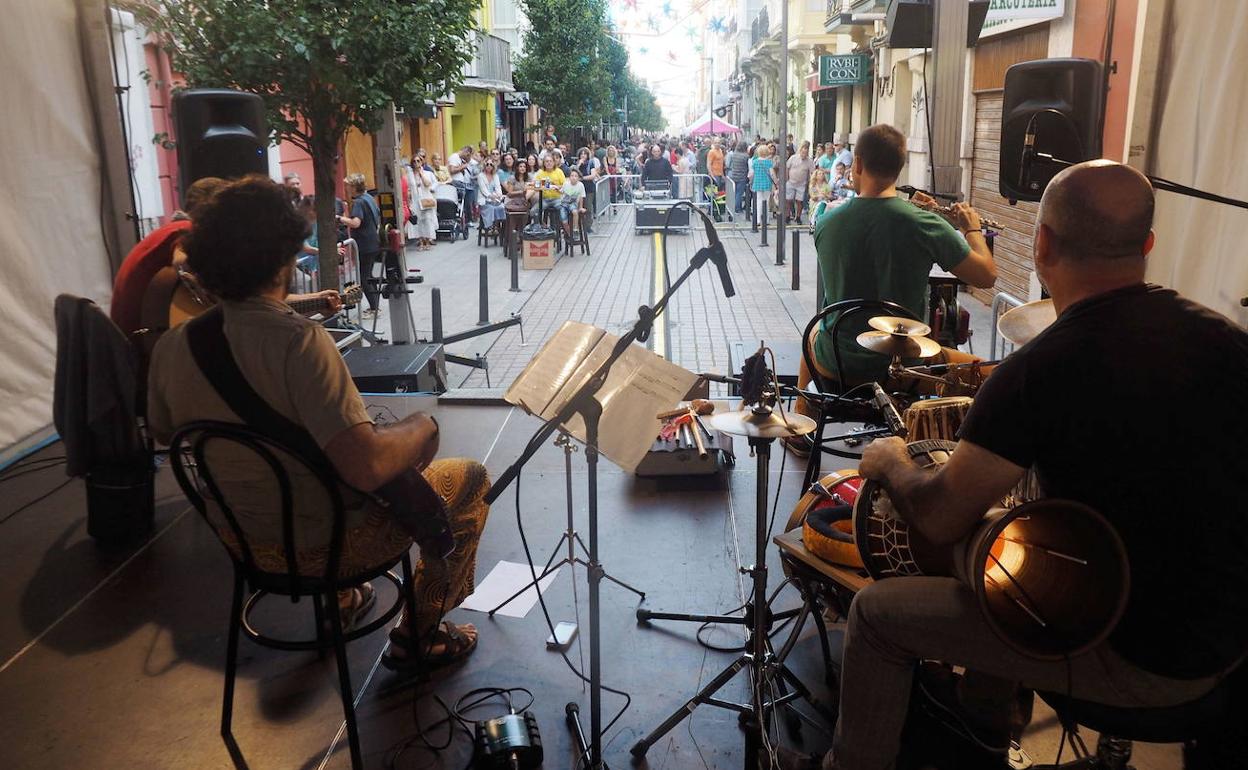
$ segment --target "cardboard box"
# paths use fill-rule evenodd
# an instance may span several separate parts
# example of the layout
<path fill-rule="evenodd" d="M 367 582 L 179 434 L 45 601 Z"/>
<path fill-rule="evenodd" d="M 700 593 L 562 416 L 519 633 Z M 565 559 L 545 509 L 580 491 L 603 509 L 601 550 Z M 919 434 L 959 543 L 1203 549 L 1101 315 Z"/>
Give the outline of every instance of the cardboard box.
<path fill-rule="evenodd" d="M 553 269 L 555 261 L 555 243 L 553 239 L 537 239 L 533 240 L 522 239 L 522 265 L 525 270 L 544 269 Z"/>

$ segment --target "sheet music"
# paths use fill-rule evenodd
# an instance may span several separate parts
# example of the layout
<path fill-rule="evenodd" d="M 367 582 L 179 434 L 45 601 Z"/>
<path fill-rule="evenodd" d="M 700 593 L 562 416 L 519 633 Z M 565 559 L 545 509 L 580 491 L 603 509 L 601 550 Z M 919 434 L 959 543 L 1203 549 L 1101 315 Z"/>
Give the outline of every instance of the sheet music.
<path fill-rule="evenodd" d="M 596 397 L 603 408 L 599 429 L 599 450 L 623 469 L 633 472 L 649 450 L 662 423 L 655 415 L 676 405 L 696 382 L 696 375 L 635 344 L 628 348 L 614 366 Z M 610 354 L 619 338 L 586 324 L 569 321 L 542 348 L 508 390 L 505 399 L 544 419 L 552 417 Z M 586 442 L 585 422 L 578 414 L 563 427 L 580 441 Z"/>

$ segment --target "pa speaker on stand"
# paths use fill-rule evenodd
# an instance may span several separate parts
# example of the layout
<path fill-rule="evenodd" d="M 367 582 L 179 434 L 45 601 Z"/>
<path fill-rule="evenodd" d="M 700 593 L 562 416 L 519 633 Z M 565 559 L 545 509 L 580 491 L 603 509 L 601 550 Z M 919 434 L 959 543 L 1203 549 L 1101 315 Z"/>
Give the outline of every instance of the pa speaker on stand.
<path fill-rule="evenodd" d="M 266 124 L 264 102 L 259 95 L 225 89 L 193 89 L 177 93 L 172 101 L 176 135 L 180 194 L 184 195 L 187 188 L 198 179 L 206 177 L 237 178 L 253 173 L 268 174 L 269 131 Z"/>
<path fill-rule="evenodd" d="M 1050 163 L 1033 163 L 1039 152 L 1072 163 L 1100 158 L 1102 148 L 1102 128 L 1105 97 L 1105 84 L 1101 62 L 1092 59 L 1055 58 L 1023 62 L 1013 65 L 1006 72 L 1003 102 L 1000 147 L 999 194 L 1012 201 L 1038 201 L 1049 181 L 1063 166 Z"/>

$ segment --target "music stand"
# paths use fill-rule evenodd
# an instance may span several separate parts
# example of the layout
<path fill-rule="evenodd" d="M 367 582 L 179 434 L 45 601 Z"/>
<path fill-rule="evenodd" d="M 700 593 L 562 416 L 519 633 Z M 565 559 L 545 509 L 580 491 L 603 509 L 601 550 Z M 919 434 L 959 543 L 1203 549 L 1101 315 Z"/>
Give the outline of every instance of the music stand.
<path fill-rule="evenodd" d="M 583 420 L 588 494 L 588 552 L 590 680 L 591 729 L 587 735 L 582 729 L 575 701 L 567 706 L 568 723 L 589 770 L 602 770 L 605 766 L 602 755 L 600 606 L 599 591 L 604 572 L 598 560 L 598 507 L 597 470 L 602 406 L 595 397 L 604 385 L 615 363 L 635 342 L 648 340 L 656 317 L 663 312 L 673 295 L 691 275 L 709 260 L 714 260 L 723 273 L 726 269 L 726 253 L 717 239 L 696 252 L 683 272 L 653 307 L 644 305 L 639 308 L 637 321 L 627 333 L 618 339 L 607 357 L 530 440 L 520 456 L 494 483 L 484 499 L 492 504 L 518 476 L 523 466 L 554 432 L 577 416 Z M 669 214 L 682 204 L 696 209 L 685 200 L 669 209 Z M 729 297 L 735 293 L 729 282 L 724 289 Z"/>

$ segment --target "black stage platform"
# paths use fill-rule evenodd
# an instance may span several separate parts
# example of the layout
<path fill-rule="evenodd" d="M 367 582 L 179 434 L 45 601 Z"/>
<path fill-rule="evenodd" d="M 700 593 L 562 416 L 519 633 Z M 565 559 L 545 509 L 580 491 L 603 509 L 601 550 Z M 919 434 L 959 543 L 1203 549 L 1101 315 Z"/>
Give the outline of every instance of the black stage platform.
<path fill-rule="evenodd" d="M 123 552 L 104 552 L 86 535 L 83 485 L 74 481 L 0 526 L 0 614 L 0 766 L 7 768 L 176 768 L 183 770 L 232 766 L 218 730 L 231 567 L 220 545 L 185 501 L 167 468 L 157 478 L 156 531 L 148 542 Z M 601 552 L 608 572 L 648 593 L 649 607 L 678 611 L 727 611 L 741 603 L 743 582 L 736 568 L 750 554 L 754 495 L 753 465 L 743 456 L 729 478 L 694 488 L 686 482 L 636 480 L 605 462 L 601 466 Z M 253 770 L 348 768 L 333 658 L 262 649 L 242 641 L 233 730 Z M 634 594 L 603 582 L 603 672 L 607 684 L 632 692 L 634 704 L 608 735 L 607 760 L 616 769 L 629 767 L 629 748 L 732 659 L 697 645 L 692 624 L 636 625 Z M 428 696 L 437 693 L 448 703 L 474 687 L 519 686 L 531 688 L 546 750 L 546 769 L 572 768 L 576 761 L 564 720 L 564 704 L 575 699 L 587 710 L 588 694 L 559 657 L 543 646 L 547 631 L 538 607 L 523 620 L 458 610 L 451 618 L 478 624 L 481 646 L 465 664 L 439 674 L 421 689 L 420 712 L 426 723 L 441 716 Z M 379 633 L 349 646 L 366 766 L 390 768 L 395 748 L 414 736 L 413 690 L 377 664 L 385 636 Z M 495 476 L 513 460 L 538 423 L 507 407 L 450 406 L 439 409 L 444 455 L 483 459 Z M 735 714 L 704 706 L 649 751 L 647 768 L 741 768 L 743 742 Z M 564 526 L 563 459 L 560 449 L 542 448 L 521 479 L 525 528 L 537 559 L 545 559 Z M 479 552 L 478 577 L 482 579 L 499 560 L 524 561 L 515 521 L 514 492 L 495 504 Z M 65 481 L 60 467 L 4 482 L 0 519 Z M 439 759 L 414 747 L 398 757 L 397 768 L 463 767 L 471 751 L 463 735 Z M 823 687 L 815 632 L 808 627 L 789 663 L 812 688 Z M 310 607 L 274 601 L 266 611 L 269 628 L 311 631 Z M 575 617 L 571 579 L 566 567 L 546 595 L 556 621 Z M 798 495 L 802 467 L 788 459 L 776 525 L 782 527 Z M 1137 746 L 1136 770 L 1177 768 L 1177 751 Z M 1047 759 L 1056 740 L 1051 716 L 1037 710 L 1036 729 L 1042 733 L 1032 751 Z M 576 570 L 583 628 L 569 655 L 578 661 L 588 624 L 584 572 Z M 579 528 L 584 529 L 584 461 L 578 452 L 573 462 Z M 806 727 L 805 748 L 824 748 L 829 736 Z M 736 628 L 710 634 L 712 641 L 726 646 L 742 639 Z M 744 671 L 724 697 L 745 698 Z M 605 693 L 604 715 L 613 716 L 622 701 Z M 773 484 L 779 476 L 782 452 L 773 452 Z M 796 606 L 798 594 L 789 588 L 782 603 Z M 63 454 L 55 444 L 38 456 Z"/>

